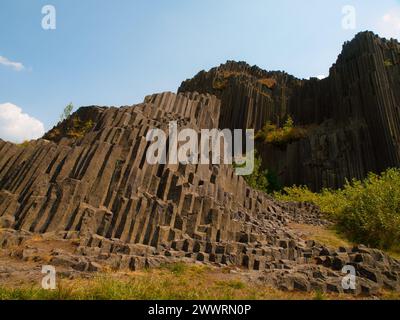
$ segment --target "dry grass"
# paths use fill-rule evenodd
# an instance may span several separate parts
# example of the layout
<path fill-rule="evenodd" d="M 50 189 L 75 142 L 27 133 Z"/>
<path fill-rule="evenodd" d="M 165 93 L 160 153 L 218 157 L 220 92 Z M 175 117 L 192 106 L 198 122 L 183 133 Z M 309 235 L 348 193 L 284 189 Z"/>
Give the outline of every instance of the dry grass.
<path fill-rule="evenodd" d="M 352 247 L 354 244 L 342 238 L 334 229 L 311 225 L 291 223 L 290 228 L 298 232 L 302 233 L 305 240 L 309 240 L 311 239 L 320 243 L 324 245 L 337 248 L 342 247 Z"/>
<path fill-rule="evenodd" d="M 327 246 L 336 248 L 343 247 L 351 247 L 356 244 L 347 240 L 334 229 L 334 227 L 330 228 L 323 227 L 303 224 L 290 223 L 290 228 L 298 232 L 302 233 L 305 240 L 313 240 Z M 400 253 L 395 251 L 386 251 L 386 253 L 396 259 L 400 259 Z"/>
<path fill-rule="evenodd" d="M 217 78 L 214 79 L 213 84 L 213 89 L 218 90 L 223 90 L 227 87 L 229 79 L 233 77 L 238 77 L 246 74 L 247 73 L 235 71 L 223 71 L 218 73 Z"/>
<path fill-rule="evenodd" d="M 387 251 L 388 254 L 394 258 L 400 260 L 400 252 L 396 251 Z"/>
<path fill-rule="evenodd" d="M 341 300 L 356 299 L 357 297 L 347 295 L 323 294 L 319 292 L 306 293 L 294 292 L 285 292 L 269 287 L 248 282 L 243 275 L 230 273 L 228 268 L 219 269 L 207 267 L 202 265 L 188 265 L 179 263 L 139 272 L 105 272 L 88 279 L 83 278 L 73 279 L 59 279 L 57 283 L 57 289 L 52 291 L 40 289 L 38 285 L 33 286 L 5 287 L 0 285 L 0 300 Z M 382 299 L 399 300 L 400 295 L 396 293 L 382 292 L 378 297 Z"/>
<path fill-rule="evenodd" d="M 271 78 L 262 78 L 264 79 L 259 79 L 258 82 L 267 87 L 270 89 L 272 89 L 277 83 L 275 79 Z"/>
<path fill-rule="evenodd" d="M 59 280 L 57 289 L 52 291 L 42 290 L 38 286 L 13 288 L 0 287 L 0 299 L 45 300 L 53 299 L 60 300 L 156 300 L 184 300 L 188 299 L 199 300 L 299 300 L 326 299 L 344 299 L 349 298 L 344 296 L 327 296 L 315 293 L 284 292 L 265 286 L 250 284 L 240 275 L 228 273 L 226 269 L 213 269 L 199 265 L 187 265 L 179 263 L 160 268 L 139 272 L 114 273 L 110 272 L 101 274 L 90 279 L 76 279 L 72 280 L 66 279 Z"/>

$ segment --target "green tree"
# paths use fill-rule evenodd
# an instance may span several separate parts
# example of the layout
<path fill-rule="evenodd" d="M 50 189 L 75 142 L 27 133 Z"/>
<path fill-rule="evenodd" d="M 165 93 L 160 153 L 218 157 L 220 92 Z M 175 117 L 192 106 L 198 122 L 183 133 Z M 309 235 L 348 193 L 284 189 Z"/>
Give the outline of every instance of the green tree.
<path fill-rule="evenodd" d="M 244 177 L 247 182 L 252 188 L 267 192 L 268 188 L 268 181 L 267 177 L 268 171 L 266 170 L 262 170 L 262 160 L 258 153 L 255 151 L 254 165 L 254 169 L 252 174 Z"/>
<path fill-rule="evenodd" d="M 289 115 L 284 125 L 283 130 L 286 132 L 290 132 L 294 127 L 294 121 L 292 117 L 290 116 Z"/>
<path fill-rule="evenodd" d="M 244 176 L 244 178 L 251 188 L 259 190 L 268 193 L 272 193 L 276 191 L 280 191 L 282 187 L 281 186 L 278 180 L 278 176 L 272 171 L 266 169 L 262 170 L 262 158 L 255 149 L 254 162 L 254 169 L 252 174 L 248 176 Z"/>
<path fill-rule="evenodd" d="M 72 103 L 70 103 L 64 108 L 63 112 L 60 117 L 60 122 L 61 122 L 69 118 L 71 114 L 74 107 Z"/>

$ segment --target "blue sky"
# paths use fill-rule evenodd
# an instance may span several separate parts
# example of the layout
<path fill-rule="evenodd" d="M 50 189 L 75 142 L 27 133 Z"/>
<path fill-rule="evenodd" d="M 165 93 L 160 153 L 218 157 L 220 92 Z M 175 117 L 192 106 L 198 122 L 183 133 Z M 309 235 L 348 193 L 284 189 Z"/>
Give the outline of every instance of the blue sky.
<path fill-rule="evenodd" d="M 284 70 L 300 78 L 328 74 L 329 67 L 335 61 L 344 41 L 349 40 L 360 30 L 372 30 L 383 36 L 400 38 L 400 1 L 396 0 L 329 0 L 302 0 L 117 0 L 113 1 L 99 0 L 0 0 L 0 105 L 16 106 L 24 113 L 42 122 L 46 131 L 56 123 L 64 106 L 72 101 L 76 107 L 84 105 L 130 105 L 141 102 L 145 95 L 163 91 L 176 91 L 181 81 L 192 76 L 202 69 L 208 69 L 228 60 L 244 60 L 268 70 Z M 52 4 L 56 10 L 56 30 L 43 30 L 41 26 L 43 5 Z M 346 30 L 342 28 L 342 7 L 350 4 L 356 8 L 356 29 Z M 6 124 L 0 120 L 0 138 L 14 140 L 3 132 Z"/>

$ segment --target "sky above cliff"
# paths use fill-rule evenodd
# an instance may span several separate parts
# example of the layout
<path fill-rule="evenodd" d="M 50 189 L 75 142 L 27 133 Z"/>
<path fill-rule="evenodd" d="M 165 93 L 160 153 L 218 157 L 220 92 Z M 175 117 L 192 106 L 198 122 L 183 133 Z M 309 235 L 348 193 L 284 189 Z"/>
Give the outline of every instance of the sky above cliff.
<path fill-rule="evenodd" d="M 335 61 L 344 41 L 349 40 L 359 31 L 370 30 L 382 36 L 400 38 L 400 0 L 332 0 L 328 1 L 314 0 L 295 1 L 291 0 L 274 1 L 270 0 L 120 0 L 116 1 L 96 0 L 29 0 L 0 0 L 0 138 L 16 142 L 38 137 L 56 123 L 63 108 L 71 101 L 75 106 L 90 105 L 131 105 L 143 101 L 144 95 L 164 91 L 176 91 L 181 81 L 193 76 L 202 69 L 208 69 L 229 60 L 243 60 L 269 70 L 284 70 L 300 78 L 328 75 L 329 68 Z M 49 11 L 42 12 L 43 6 L 51 4 L 55 10 L 55 26 Z M 351 25 L 352 12 L 348 6 L 355 9 L 355 26 Z M 46 26 L 56 28 L 47 30 L 41 25 L 44 17 Z"/>

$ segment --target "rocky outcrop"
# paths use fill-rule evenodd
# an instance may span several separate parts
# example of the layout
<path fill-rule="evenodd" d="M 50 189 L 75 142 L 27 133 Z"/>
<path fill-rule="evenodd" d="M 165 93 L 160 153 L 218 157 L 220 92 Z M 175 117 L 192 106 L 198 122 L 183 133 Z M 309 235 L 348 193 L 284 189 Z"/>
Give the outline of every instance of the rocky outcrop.
<path fill-rule="evenodd" d="M 231 165 L 149 165 L 146 160 L 146 151 L 150 143 L 144 139 L 149 128 L 159 128 L 167 130 L 169 121 L 176 120 L 182 128 L 190 127 L 197 130 L 217 127 L 220 109 L 220 103 L 216 97 L 194 93 L 177 95 L 170 93 L 148 96 L 143 104 L 132 107 L 114 108 L 109 109 L 92 107 L 79 110 L 73 117 L 90 112 L 94 123 L 92 129 L 79 139 L 55 137 L 57 143 L 45 139 L 34 141 L 25 147 L 2 142 L 0 146 L 2 156 L 0 162 L 0 214 L 4 221 L 14 221 L 11 225 L 14 229 L 40 233 L 66 231 L 69 237 L 75 233 L 120 239 L 127 243 L 138 243 L 157 247 L 163 244 L 171 246 L 173 241 L 183 241 L 187 239 L 216 242 L 233 241 L 273 241 L 279 237 L 277 227 L 285 225 L 285 214 L 281 206 L 266 195 L 249 188 L 243 178 L 235 175 Z M 296 212 L 304 209 L 293 207 L 288 215 L 296 216 Z"/>
<path fill-rule="evenodd" d="M 220 121 L 220 128 L 253 128 L 258 131 L 267 120 L 280 125 L 289 114 L 293 117 L 297 125 L 309 126 L 308 135 L 305 139 L 287 145 L 284 150 L 263 144 L 258 145 L 265 166 L 277 172 L 283 185 L 307 185 L 315 191 L 325 187 L 340 188 L 347 178 L 363 179 L 369 171 L 379 173 L 390 167 L 400 166 L 399 127 L 399 111 L 400 99 L 399 92 L 400 44 L 395 40 L 382 39 L 370 32 L 364 32 L 357 35 L 352 41 L 345 43 L 337 61 L 330 70 L 329 76 L 325 79 L 300 80 L 281 72 L 267 72 L 255 67 L 251 67 L 244 63 L 229 62 L 207 72 L 201 72 L 192 79 L 182 83 L 179 92 L 194 91 L 216 94 L 221 100 L 224 115 Z"/>
<path fill-rule="evenodd" d="M 275 123 L 282 123 L 287 115 L 288 99 L 291 95 L 294 88 L 302 86 L 303 81 L 283 72 L 268 72 L 261 69 L 256 66 L 251 67 L 246 62 L 240 62 L 228 61 L 227 63 L 212 69 L 208 72 L 202 71 L 192 79 L 184 81 L 177 92 L 192 92 L 209 93 L 218 97 L 221 101 L 221 115 L 219 123 L 219 128 L 240 129 L 253 128 L 256 130 L 260 130 L 268 119 Z"/>
<path fill-rule="evenodd" d="M 51 234 L 66 241 L 74 241 L 78 244 L 72 253 L 53 248 L 48 263 L 81 271 L 100 271 L 104 265 L 116 269 L 139 269 L 177 261 L 198 261 L 218 266 L 233 265 L 259 272 L 274 285 L 282 289 L 315 290 L 321 283 L 324 291 L 337 291 L 342 275 L 340 266 L 347 264 L 356 266 L 362 285 L 356 290 L 371 293 L 382 287 L 399 290 L 400 282 L 400 263 L 381 252 L 365 248 L 343 249 L 328 248 L 313 241 L 308 241 L 288 227 L 289 221 L 319 225 L 326 224 L 318 209 L 309 204 L 279 203 L 265 194 L 250 188 L 242 177 L 236 176 L 230 165 L 149 165 L 146 160 L 146 151 L 149 145 L 145 138 L 149 129 L 160 128 L 166 132 L 170 121 L 177 121 L 179 128 L 205 129 L 219 127 L 221 104 L 216 96 L 194 93 L 175 94 L 164 93 L 148 96 L 142 104 L 130 107 L 112 108 L 89 107 L 80 109 L 72 116 L 76 123 L 67 120 L 54 128 L 42 139 L 18 146 L 10 143 L 0 142 L 0 238 L 0 247 L 7 248 L 23 245 L 36 234 L 45 235 Z M 40 250 L 31 245 L 24 247 L 20 256 L 24 259 L 35 259 Z M 81 132 L 80 125 L 88 122 L 92 123 Z M 68 134 L 70 129 L 81 134 Z M 290 276 L 281 276 L 289 271 Z M 336 285 L 327 285 L 333 281 Z"/>

